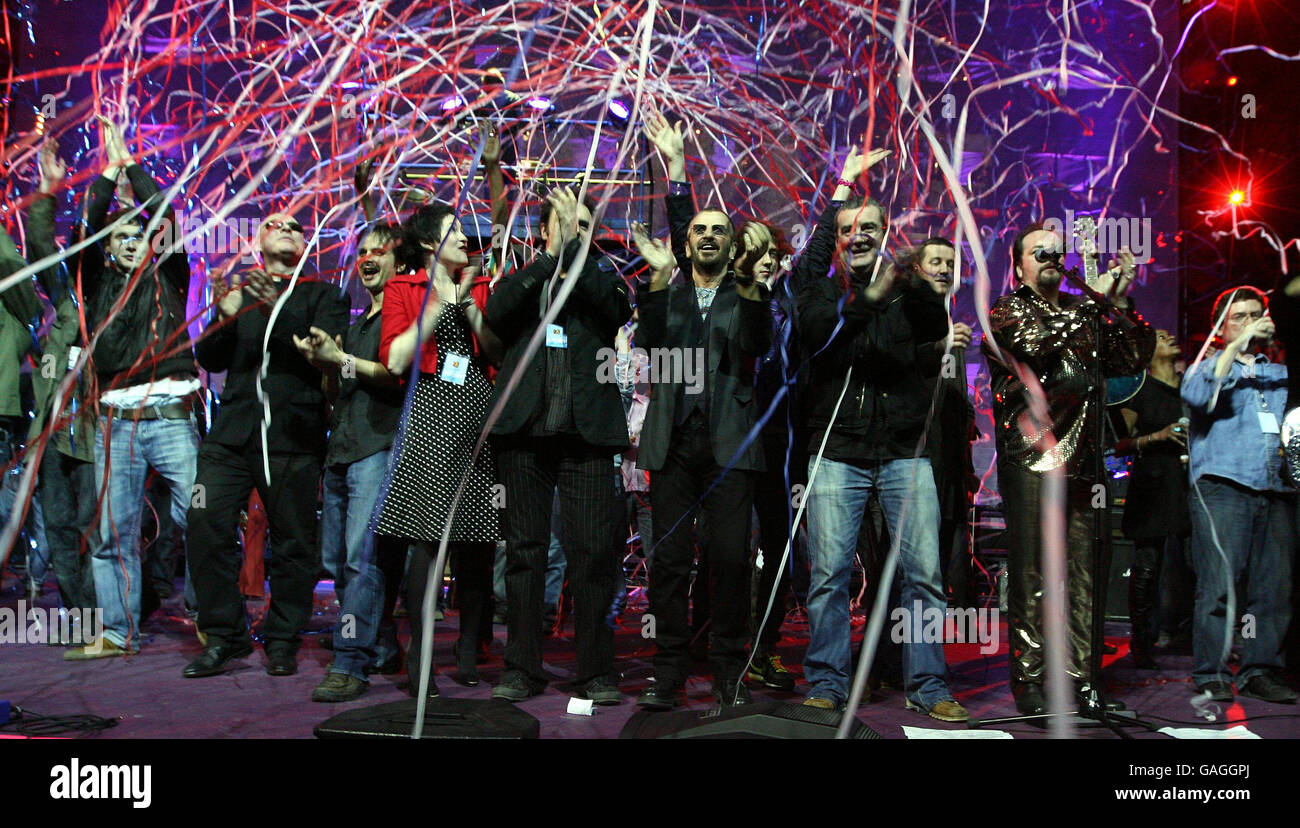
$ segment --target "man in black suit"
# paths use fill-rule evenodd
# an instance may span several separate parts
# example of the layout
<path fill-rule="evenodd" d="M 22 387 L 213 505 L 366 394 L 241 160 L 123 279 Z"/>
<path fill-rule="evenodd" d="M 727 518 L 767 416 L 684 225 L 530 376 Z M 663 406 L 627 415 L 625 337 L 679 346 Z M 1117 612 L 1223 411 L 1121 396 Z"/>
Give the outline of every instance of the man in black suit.
<path fill-rule="evenodd" d="M 300 645 L 299 631 L 308 621 L 321 560 L 314 541 L 317 497 L 326 441 L 327 412 L 320 371 L 298 352 L 293 335 L 306 338 L 315 326 L 333 338 L 348 328 L 349 304 L 334 284 L 300 278 L 277 313 L 268 344 L 264 345 L 271 312 L 305 252 L 304 229 L 290 216 L 277 212 L 262 222 L 259 239 L 263 268 L 250 271 L 245 282 L 227 289 L 223 279 L 216 282 L 219 314 L 196 345 L 197 360 L 209 372 L 227 371 L 219 413 L 199 453 L 196 489 L 187 530 L 188 557 L 199 605 L 198 624 L 206 638 L 205 653 L 186 667 L 182 675 L 189 678 L 220 674 L 229 660 L 252 653 L 238 582 L 240 567 L 235 544 L 239 513 L 256 487 L 266 508 L 274 553 L 269 566 L 272 598 L 263 628 L 269 675 L 282 676 L 296 673 L 296 653 Z M 263 430 L 263 402 L 256 387 L 265 357 L 267 368 L 261 387 L 271 417 Z"/>
<path fill-rule="evenodd" d="M 518 384 L 492 430 L 499 478 L 507 496 L 501 525 L 507 542 L 507 642 L 504 679 L 493 691 L 492 698 L 518 701 L 540 693 L 547 681 L 541 654 L 541 620 L 554 493 L 558 486 L 569 586 L 574 599 L 579 694 L 598 704 L 617 704 L 621 699 L 613 671 L 613 632 L 604 619 L 614 597 L 617 559 L 609 542 L 611 524 L 615 520 L 614 455 L 628 448 L 628 434 L 618 384 L 601 381 L 603 358 L 613 353 L 617 331 L 631 316 L 627 286 L 617 272 L 598 267 L 595 251 L 588 251 L 581 272 L 569 276 L 570 266 L 582 252 L 579 225 L 589 229 L 593 215 L 565 188 L 547 194 L 551 208 L 544 237 L 546 250 L 525 268 L 503 278 L 487 303 L 488 324 L 507 348 L 495 390 L 494 407 L 518 373 Z M 539 322 L 568 278 L 579 280 L 548 330 L 543 347 L 524 365 L 521 359 Z"/>
<path fill-rule="evenodd" d="M 753 439 L 741 450 L 757 420 L 753 386 L 757 362 L 770 348 L 772 332 L 767 290 L 748 273 L 730 274 L 736 235 L 730 218 L 720 210 L 695 211 L 685 174 L 681 122 L 673 129 L 660 114 L 647 119 L 646 132 L 666 161 L 671 187 L 666 199 L 673 251 L 637 232 L 636 243 L 653 272 L 650 284 L 638 287 L 639 345 L 651 353 L 651 398 L 640 440 L 637 467 L 652 472 L 651 497 L 654 555 L 649 584 L 649 608 L 655 627 L 654 683 L 639 696 L 638 705 L 650 709 L 671 709 L 680 699 L 689 670 L 687 609 L 693 556 L 692 527 L 697 513 L 703 518 L 700 544 L 709 561 L 712 634 L 710 652 L 714 695 L 722 705 L 752 701 L 741 679 L 746 659 L 751 577 L 748 540 L 753 498 L 753 473 L 764 470 L 761 441 Z M 669 286 L 674 263 L 691 276 L 689 282 Z"/>

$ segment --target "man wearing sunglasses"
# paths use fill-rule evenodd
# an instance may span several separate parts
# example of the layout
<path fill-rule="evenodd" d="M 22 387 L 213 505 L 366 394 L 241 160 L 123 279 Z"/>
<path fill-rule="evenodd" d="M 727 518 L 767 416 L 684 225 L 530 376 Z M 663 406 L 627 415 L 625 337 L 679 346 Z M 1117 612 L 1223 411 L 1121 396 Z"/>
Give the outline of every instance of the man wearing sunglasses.
<path fill-rule="evenodd" d="M 1018 712 L 1029 716 L 1047 711 L 1043 552 L 1044 544 L 1043 499 L 1051 498 L 1048 473 L 1061 474 L 1067 574 L 1065 587 L 1069 606 L 1065 667 L 1076 688 L 1082 707 L 1091 701 L 1092 660 L 1091 617 L 1093 602 L 1105 602 L 1105 583 L 1092 583 L 1092 556 L 1108 550 L 1093 548 L 1095 486 L 1105 483 L 1094 478 L 1096 418 L 1104 415 L 1093 396 L 1092 371 L 1099 358 L 1106 377 L 1135 375 L 1152 359 L 1156 333 L 1136 312 L 1127 294 L 1137 273 L 1133 255 L 1125 248 L 1092 285 L 1096 292 L 1108 296 L 1132 323 L 1129 327 L 1103 315 L 1095 299 L 1062 292 L 1064 240 L 1041 222 L 1022 229 L 1013 241 L 1011 253 L 1017 290 L 998 299 L 989 312 L 992 337 L 981 344 L 990 371 L 997 452 L 998 485 L 1006 518 L 1008 553 L 1008 630 L 1010 637 L 1010 686 Z M 1096 353 L 1097 325 L 1101 327 L 1102 353 Z M 1119 701 L 1104 700 L 1107 709 L 1121 709 Z M 1105 559 L 1097 571 L 1109 571 Z"/>
<path fill-rule="evenodd" d="M 269 567 L 272 599 L 263 627 L 268 675 L 285 676 L 295 673 L 300 631 L 309 619 L 320 559 L 315 543 L 317 497 L 326 447 L 327 409 L 320 370 L 298 351 L 294 337 L 341 336 L 349 326 L 349 303 L 335 284 L 301 277 L 289 288 L 305 251 L 304 228 L 290 215 L 275 212 L 263 221 L 258 238 L 262 266 L 229 283 L 219 276 L 212 285 L 218 313 L 195 346 L 199 363 L 211 373 L 227 371 L 218 414 L 199 454 L 196 493 L 188 515 L 187 552 L 197 594 L 204 653 L 182 671 L 188 679 L 223 673 L 229 660 L 250 655 L 252 648 L 238 582 L 240 563 L 232 548 L 240 511 L 255 488 L 266 507 L 274 551 Z"/>

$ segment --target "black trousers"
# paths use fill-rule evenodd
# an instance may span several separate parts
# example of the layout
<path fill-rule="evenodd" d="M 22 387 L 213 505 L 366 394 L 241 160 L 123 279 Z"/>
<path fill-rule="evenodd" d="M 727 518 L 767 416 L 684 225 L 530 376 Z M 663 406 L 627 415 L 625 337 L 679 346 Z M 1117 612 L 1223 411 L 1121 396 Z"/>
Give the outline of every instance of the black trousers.
<path fill-rule="evenodd" d="M 792 519 L 795 513 L 793 487 L 807 484 L 808 454 L 801 447 L 808 443 L 797 430 L 794 447 L 790 454 L 788 484 L 786 477 L 786 449 L 788 442 L 786 434 L 765 432 L 761 435 L 767 471 L 754 475 L 754 505 L 759 527 L 760 547 L 763 551 L 763 564 L 758 580 L 754 598 L 755 659 L 770 654 L 779 638 L 790 588 L 790 572 L 796 559 L 795 544 L 791 544 L 790 555 L 784 567 L 780 567 L 782 554 L 793 533 Z M 775 585 L 777 591 L 767 623 L 758 629 Z"/>
<path fill-rule="evenodd" d="M 94 464 L 65 455 L 49 444 L 41 460 L 39 495 L 44 517 L 46 541 L 50 552 L 51 565 L 58 583 L 61 601 L 65 608 L 88 608 L 96 606 L 91 557 L 97 536 L 96 503 Z"/>
<path fill-rule="evenodd" d="M 964 515 L 960 520 L 948 517 L 943 518 L 940 525 L 939 546 L 945 583 L 945 595 L 951 599 L 953 606 L 963 608 L 974 607 L 976 600 L 974 580 L 974 563 L 968 543 L 969 526 Z"/>
<path fill-rule="evenodd" d="M 141 568 L 146 587 L 142 592 L 142 619 L 147 618 L 160 604 L 174 593 L 178 564 L 184 556 L 184 540 L 171 516 L 170 505 L 171 492 L 166 479 L 151 470 L 147 478 L 145 497 L 150 507 L 144 510 L 141 534 L 147 548 L 142 552 Z"/>
<path fill-rule="evenodd" d="M 544 686 L 549 679 L 542 666 L 542 626 L 545 583 L 554 493 L 558 487 L 563 545 L 567 558 L 566 575 L 573 601 L 577 655 L 577 685 L 599 678 L 614 680 L 614 632 L 604 619 L 612 603 L 619 560 L 610 543 L 610 525 L 618 519 L 613 481 L 613 452 L 572 438 L 511 437 L 495 443 L 498 480 L 505 486 L 506 502 L 501 525 L 506 541 L 507 644 L 505 658 L 506 670 L 521 673 L 536 687 Z"/>
<path fill-rule="evenodd" d="M 891 547 L 888 523 L 878 492 L 872 490 L 863 516 L 856 544 L 856 555 L 862 567 L 865 588 L 861 608 L 868 622 L 874 611 L 880 584 Z M 903 656 L 903 645 L 891 636 L 890 612 L 901 604 L 903 569 L 901 564 L 896 567 L 894 579 L 887 592 L 885 615 L 878 639 L 871 671 L 872 676 L 895 687 L 904 687 Z M 854 665 L 858 661 L 861 645 L 852 648 Z"/>
<path fill-rule="evenodd" d="M 245 508 L 253 488 L 257 490 L 266 509 L 273 553 L 268 565 L 271 597 L 263 628 L 266 650 L 296 652 L 301 643 L 299 633 L 310 619 L 314 589 L 322 564 L 315 538 L 323 457 L 314 454 L 270 454 L 270 486 L 264 478 L 260 437 L 254 437 L 243 447 L 235 448 L 205 440 L 198 455 L 195 498 L 188 512 L 187 551 L 191 577 L 199 605 L 198 626 L 209 636 L 209 644 L 233 643 L 249 634 L 238 582 L 241 563 L 237 535 L 239 510 Z"/>
<path fill-rule="evenodd" d="M 690 673 L 687 646 L 692 633 L 686 619 L 691 567 L 694 555 L 691 528 L 697 513 L 701 512 L 700 555 L 708 560 L 711 625 L 710 661 L 715 681 L 740 680 L 748 638 L 751 572 L 748 541 L 753 499 L 753 473 L 734 469 L 723 477 L 714 459 L 707 420 L 695 414 L 674 431 L 663 468 L 652 473 L 651 490 L 654 553 L 649 575 L 649 612 L 653 616 L 656 647 L 654 670 L 657 681 L 681 684 Z"/>
<path fill-rule="evenodd" d="M 1166 539 L 1162 538 L 1144 538 L 1136 540 L 1129 582 L 1129 607 L 1131 626 L 1130 646 L 1134 658 L 1151 657 L 1159 634 L 1160 589 L 1159 577 Z"/>
<path fill-rule="evenodd" d="M 496 543 L 458 543 L 448 544 L 450 563 L 456 579 L 456 598 L 460 614 L 457 650 L 468 649 L 472 661 L 478 642 L 492 640 L 490 602 L 492 591 L 492 570 Z M 409 613 L 411 640 L 407 655 L 407 670 L 412 682 L 418 682 L 422 652 L 423 610 L 430 568 L 437 559 L 437 544 L 418 540 L 412 544 L 410 565 L 407 574 L 406 603 Z M 386 538 L 386 546 L 392 546 L 394 539 Z M 435 583 L 440 588 L 442 579 L 435 576 Z M 405 550 L 405 540 L 396 544 Z M 400 567 L 396 573 L 400 581 Z"/>

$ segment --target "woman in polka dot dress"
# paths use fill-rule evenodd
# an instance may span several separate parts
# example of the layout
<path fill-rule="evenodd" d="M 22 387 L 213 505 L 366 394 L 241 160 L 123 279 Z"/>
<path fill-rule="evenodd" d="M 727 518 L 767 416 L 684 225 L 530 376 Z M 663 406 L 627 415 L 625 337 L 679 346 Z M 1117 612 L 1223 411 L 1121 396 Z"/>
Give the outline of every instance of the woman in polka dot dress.
<path fill-rule="evenodd" d="M 390 483 L 381 508 L 378 533 L 412 540 L 414 549 L 408 576 L 407 606 L 411 608 L 412 643 L 406 660 L 413 694 L 418 686 L 423 603 L 428 576 L 458 488 L 465 480 L 451 526 L 449 546 L 460 612 L 460 632 L 456 647 L 458 682 L 477 685 L 476 657 L 481 645 L 491 640 L 490 598 L 494 550 L 501 535 L 494 500 L 494 462 L 487 444 L 471 464 L 471 457 L 486 418 L 492 391 L 490 363 L 500 354 L 500 342 L 485 324 L 483 312 L 489 292 L 489 279 L 464 277 L 468 259 L 466 238 L 451 206 L 434 202 L 419 208 L 403 229 L 404 259 L 419 271 L 393 277 L 385 288 L 379 359 L 396 375 L 408 377 L 412 363 L 419 363 L 413 402 L 400 428 Z"/>

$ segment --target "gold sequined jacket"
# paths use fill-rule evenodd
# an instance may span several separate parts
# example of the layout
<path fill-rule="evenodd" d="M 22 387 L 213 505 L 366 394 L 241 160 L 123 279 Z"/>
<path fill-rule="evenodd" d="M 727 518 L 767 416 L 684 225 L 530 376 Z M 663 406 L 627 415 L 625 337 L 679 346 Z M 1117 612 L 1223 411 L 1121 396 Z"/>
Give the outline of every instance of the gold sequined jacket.
<path fill-rule="evenodd" d="M 1023 382 L 1010 363 L 997 359 L 986 341 L 982 346 L 990 371 L 997 448 L 1000 463 L 1009 462 L 1036 474 L 1064 466 L 1068 476 L 1092 477 L 1095 405 L 1091 395 L 1096 342 L 1092 323 L 1100 318 L 1098 305 L 1090 299 L 1061 293 L 1060 308 L 1054 307 L 1027 287 L 999 299 L 989 311 L 993 338 L 1004 354 L 1028 368 L 1041 384 L 1049 411 L 1046 423 L 1028 415 L 1031 403 Z M 1149 362 L 1155 346 L 1155 332 L 1131 306 L 1125 313 L 1136 324 L 1129 332 L 1111 318 L 1101 321 L 1104 377 L 1139 374 Z"/>

